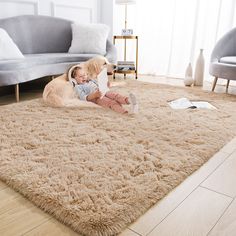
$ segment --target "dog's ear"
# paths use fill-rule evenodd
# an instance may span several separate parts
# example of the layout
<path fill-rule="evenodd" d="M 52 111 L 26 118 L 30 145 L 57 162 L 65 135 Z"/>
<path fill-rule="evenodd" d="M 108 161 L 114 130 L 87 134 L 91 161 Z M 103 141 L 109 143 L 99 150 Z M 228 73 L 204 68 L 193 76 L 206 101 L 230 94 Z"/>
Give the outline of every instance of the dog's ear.
<path fill-rule="evenodd" d="M 91 60 L 87 65 L 87 71 L 90 77 L 95 78 L 100 72 L 99 63 L 95 60 Z"/>

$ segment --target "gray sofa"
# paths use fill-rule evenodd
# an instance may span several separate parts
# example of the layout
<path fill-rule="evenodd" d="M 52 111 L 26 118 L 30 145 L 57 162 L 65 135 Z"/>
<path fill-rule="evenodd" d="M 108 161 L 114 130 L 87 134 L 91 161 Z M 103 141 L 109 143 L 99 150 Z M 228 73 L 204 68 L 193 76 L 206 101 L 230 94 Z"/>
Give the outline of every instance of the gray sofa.
<path fill-rule="evenodd" d="M 209 71 L 210 74 L 215 77 L 212 88 L 212 91 L 214 91 L 218 78 L 227 79 L 226 92 L 228 92 L 228 89 L 230 80 L 236 80 L 236 28 L 234 28 L 223 36 L 216 44 L 213 50 L 211 55 L 211 59 Z"/>
<path fill-rule="evenodd" d="M 4 28 L 16 44 L 25 57 L 24 59 L 10 60 L 0 60 L 0 86 L 15 85 L 16 89 L 16 97 L 19 101 L 19 84 L 24 82 L 33 80 L 42 77 L 61 74 L 65 72 L 70 66 L 79 62 L 85 61 L 97 55 L 95 54 L 72 54 L 67 52 L 71 44 L 72 36 L 71 21 L 54 17 L 25 15 L 2 19 L 0 21 L 0 28 Z M 116 63 L 116 48 L 107 40 L 106 52 L 105 57 L 112 63 Z"/>

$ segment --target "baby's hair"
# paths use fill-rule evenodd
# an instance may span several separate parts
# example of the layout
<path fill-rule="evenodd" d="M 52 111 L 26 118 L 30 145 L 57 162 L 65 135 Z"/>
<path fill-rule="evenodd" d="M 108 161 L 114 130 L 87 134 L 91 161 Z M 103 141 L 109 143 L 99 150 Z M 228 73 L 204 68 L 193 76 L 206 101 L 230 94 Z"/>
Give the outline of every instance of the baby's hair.
<path fill-rule="evenodd" d="M 76 74 L 77 71 L 82 69 L 82 67 L 78 66 L 76 67 L 72 70 L 71 77 L 74 78 L 75 78 Z"/>
<path fill-rule="evenodd" d="M 77 70 L 81 70 L 83 68 L 81 66 L 77 66 L 72 70 L 71 75 L 72 76 L 70 77 L 75 78 L 76 72 Z M 70 69 L 68 71 L 68 76 L 69 78 L 69 73 Z"/>

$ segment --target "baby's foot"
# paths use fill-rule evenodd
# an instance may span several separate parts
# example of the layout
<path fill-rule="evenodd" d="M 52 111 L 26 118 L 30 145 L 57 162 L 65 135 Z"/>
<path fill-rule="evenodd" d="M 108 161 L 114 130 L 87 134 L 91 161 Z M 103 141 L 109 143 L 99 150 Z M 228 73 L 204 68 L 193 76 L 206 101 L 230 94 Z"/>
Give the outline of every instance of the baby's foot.
<path fill-rule="evenodd" d="M 136 97 L 133 93 L 130 93 L 129 95 L 129 99 L 128 100 L 131 105 L 131 112 L 134 113 L 138 113 L 138 103 Z"/>

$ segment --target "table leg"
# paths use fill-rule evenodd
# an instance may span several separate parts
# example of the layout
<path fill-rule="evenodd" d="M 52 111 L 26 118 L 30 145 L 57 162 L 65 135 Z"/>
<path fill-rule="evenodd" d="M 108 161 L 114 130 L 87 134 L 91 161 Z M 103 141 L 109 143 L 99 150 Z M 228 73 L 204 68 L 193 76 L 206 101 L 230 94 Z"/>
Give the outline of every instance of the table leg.
<path fill-rule="evenodd" d="M 16 84 L 15 87 L 15 94 L 16 102 L 19 102 L 19 84 Z"/>

